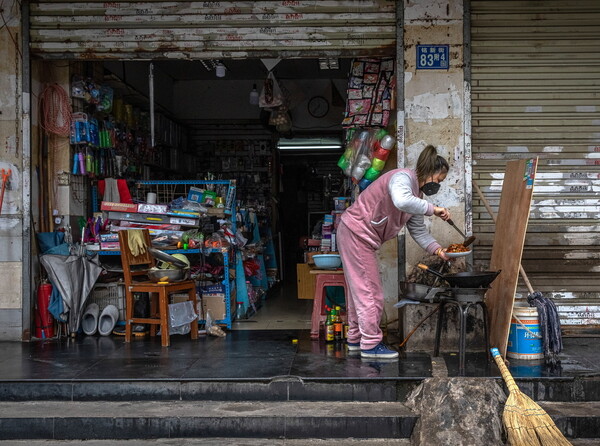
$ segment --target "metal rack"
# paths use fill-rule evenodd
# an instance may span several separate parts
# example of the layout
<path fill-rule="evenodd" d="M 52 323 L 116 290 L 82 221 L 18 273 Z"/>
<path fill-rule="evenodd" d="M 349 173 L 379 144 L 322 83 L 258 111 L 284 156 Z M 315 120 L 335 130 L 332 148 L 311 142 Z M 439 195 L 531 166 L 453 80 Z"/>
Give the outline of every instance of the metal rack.
<path fill-rule="evenodd" d="M 134 193 L 139 200 L 144 200 L 148 192 L 154 192 L 157 196 L 157 202 L 168 203 L 180 196 L 186 196 L 190 187 L 212 188 L 215 192 L 222 193 L 225 199 L 224 215 L 232 216 L 231 220 L 233 233 L 236 232 L 235 206 L 236 186 L 236 180 L 159 180 L 145 181 L 141 180 L 136 182 Z M 231 297 L 234 290 L 234 282 L 229 280 L 229 270 L 236 266 L 238 256 L 229 250 L 223 250 L 215 248 L 208 249 L 187 249 L 167 250 L 171 254 L 178 253 L 208 255 L 215 253 L 223 254 L 224 272 L 222 283 L 225 290 L 225 299 L 226 317 L 215 321 L 216 323 L 226 325 L 229 330 L 232 326 L 233 316 L 231 309 L 232 301 Z M 120 255 L 120 251 L 100 251 L 98 255 Z M 242 294 L 246 295 L 245 301 L 247 306 L 247 294 L 244 283 Z"/>

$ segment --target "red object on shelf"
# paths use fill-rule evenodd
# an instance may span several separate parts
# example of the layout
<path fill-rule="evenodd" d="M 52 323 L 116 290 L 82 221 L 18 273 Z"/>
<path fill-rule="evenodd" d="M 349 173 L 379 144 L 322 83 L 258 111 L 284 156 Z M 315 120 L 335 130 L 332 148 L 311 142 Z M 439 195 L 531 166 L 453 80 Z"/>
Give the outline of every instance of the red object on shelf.
<path fill-rule="evenodd" d="M 36 337 L 43 339 L 54 337 L 54 322 L 52 316 L 48 310 L 48 306 L 50 301 L 50 297 L 52 293 L 52 284 L 44 282 L 39 285 L 37 292 L 37 307 L 35 323 L 35 333 Z"/>

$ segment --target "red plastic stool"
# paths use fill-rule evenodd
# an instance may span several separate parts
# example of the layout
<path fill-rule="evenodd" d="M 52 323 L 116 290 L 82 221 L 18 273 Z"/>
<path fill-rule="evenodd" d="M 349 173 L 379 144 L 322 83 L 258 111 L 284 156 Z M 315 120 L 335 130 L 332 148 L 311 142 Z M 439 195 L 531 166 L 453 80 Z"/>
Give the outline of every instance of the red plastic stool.
<path fill-rule="evenodd" d="M 312 314 L 311 339 L 319 339 L 319 330 L 320 322 L 326 320 L 325 305 L 326 287 L 331 286 L 339 286 L 343 287 L 345 296 L 347 296 L 347 287 L 343 271 L 338 270 L 334 271 L 324 270 L 313 270 L 309 273 L 317 275 L 316 280 L 315 291 Z M 341 319 L 345 320 L 344 314 Z"/>

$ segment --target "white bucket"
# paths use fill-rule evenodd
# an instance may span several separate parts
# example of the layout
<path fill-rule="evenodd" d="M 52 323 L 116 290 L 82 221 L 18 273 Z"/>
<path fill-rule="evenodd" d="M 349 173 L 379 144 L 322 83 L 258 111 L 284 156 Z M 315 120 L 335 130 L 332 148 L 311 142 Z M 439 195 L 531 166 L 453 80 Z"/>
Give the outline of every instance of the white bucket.
<path fill-rule="evenodd" d="M 544 358 L 542 341 L 540 331 L 539 320 L 537 308 L 533 307 L 522 307 L 514 306 L 513 311 L 509 334 L 507 349 L 507 356 L 514 359 L 538 360 Z"/>

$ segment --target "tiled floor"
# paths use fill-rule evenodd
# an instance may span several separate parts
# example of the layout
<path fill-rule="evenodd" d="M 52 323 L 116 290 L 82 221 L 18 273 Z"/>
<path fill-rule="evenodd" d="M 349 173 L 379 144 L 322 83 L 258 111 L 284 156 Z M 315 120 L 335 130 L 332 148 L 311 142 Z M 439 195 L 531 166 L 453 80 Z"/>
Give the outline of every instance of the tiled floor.
<path fill-rule="evenodd" d="M 310 329 L 313 300 L 296 299 L 295 284 L 285 286 L 277 285 L 269 291 L 269 295 L 268 299 L 263 300 L 261 305 L 257 312 L 247 319 L 233 323 L 232 330 L 265 330 Z"/>
<path fill-rule="evenodd" d="M 359 353 L 349 352 L 343 343 L 332 344 L 310 340 L 310 319 L 312 300 L 296 300 L 296 293 L 285 292 L 271 293 L 257 313 L 246 321 L 236 323 L 234 329 L 223 338 L 201 336 L 197 341 L 186 335 L 171 335 L 171 347 L 161 348 L 160 338 L 135 338 L 132 343 L 125 343 L 122 336 L 83 336 L 27 343 L 15 342 L 0 342 L 0 381 L 26 380 L 189 379 L 193 380 L 214 379 L 268 379 L 280 376 L 294 376 L 313 379 L 395 379 L 428 377 L 441 369 L 450 376 L 458 376 L 458 356 L 452 352 L 444 352 L 441 358 L 431 358 L 431 352 L 401 352 L 399 360 L 387 361 L 362 360 Z M 538 361 L 511 361 L 510 368 L 515 377 L 563 377 L 600 375 L 600 338 L 565 338 L 560 366 L 551 368 Z M 466 359 L 466 376 L 498 377 L 499 373 L 495 365 L 487 360 L 485 352 L 468 352 Z M 399 340 L 389 339 L 391 346 Z"/>

